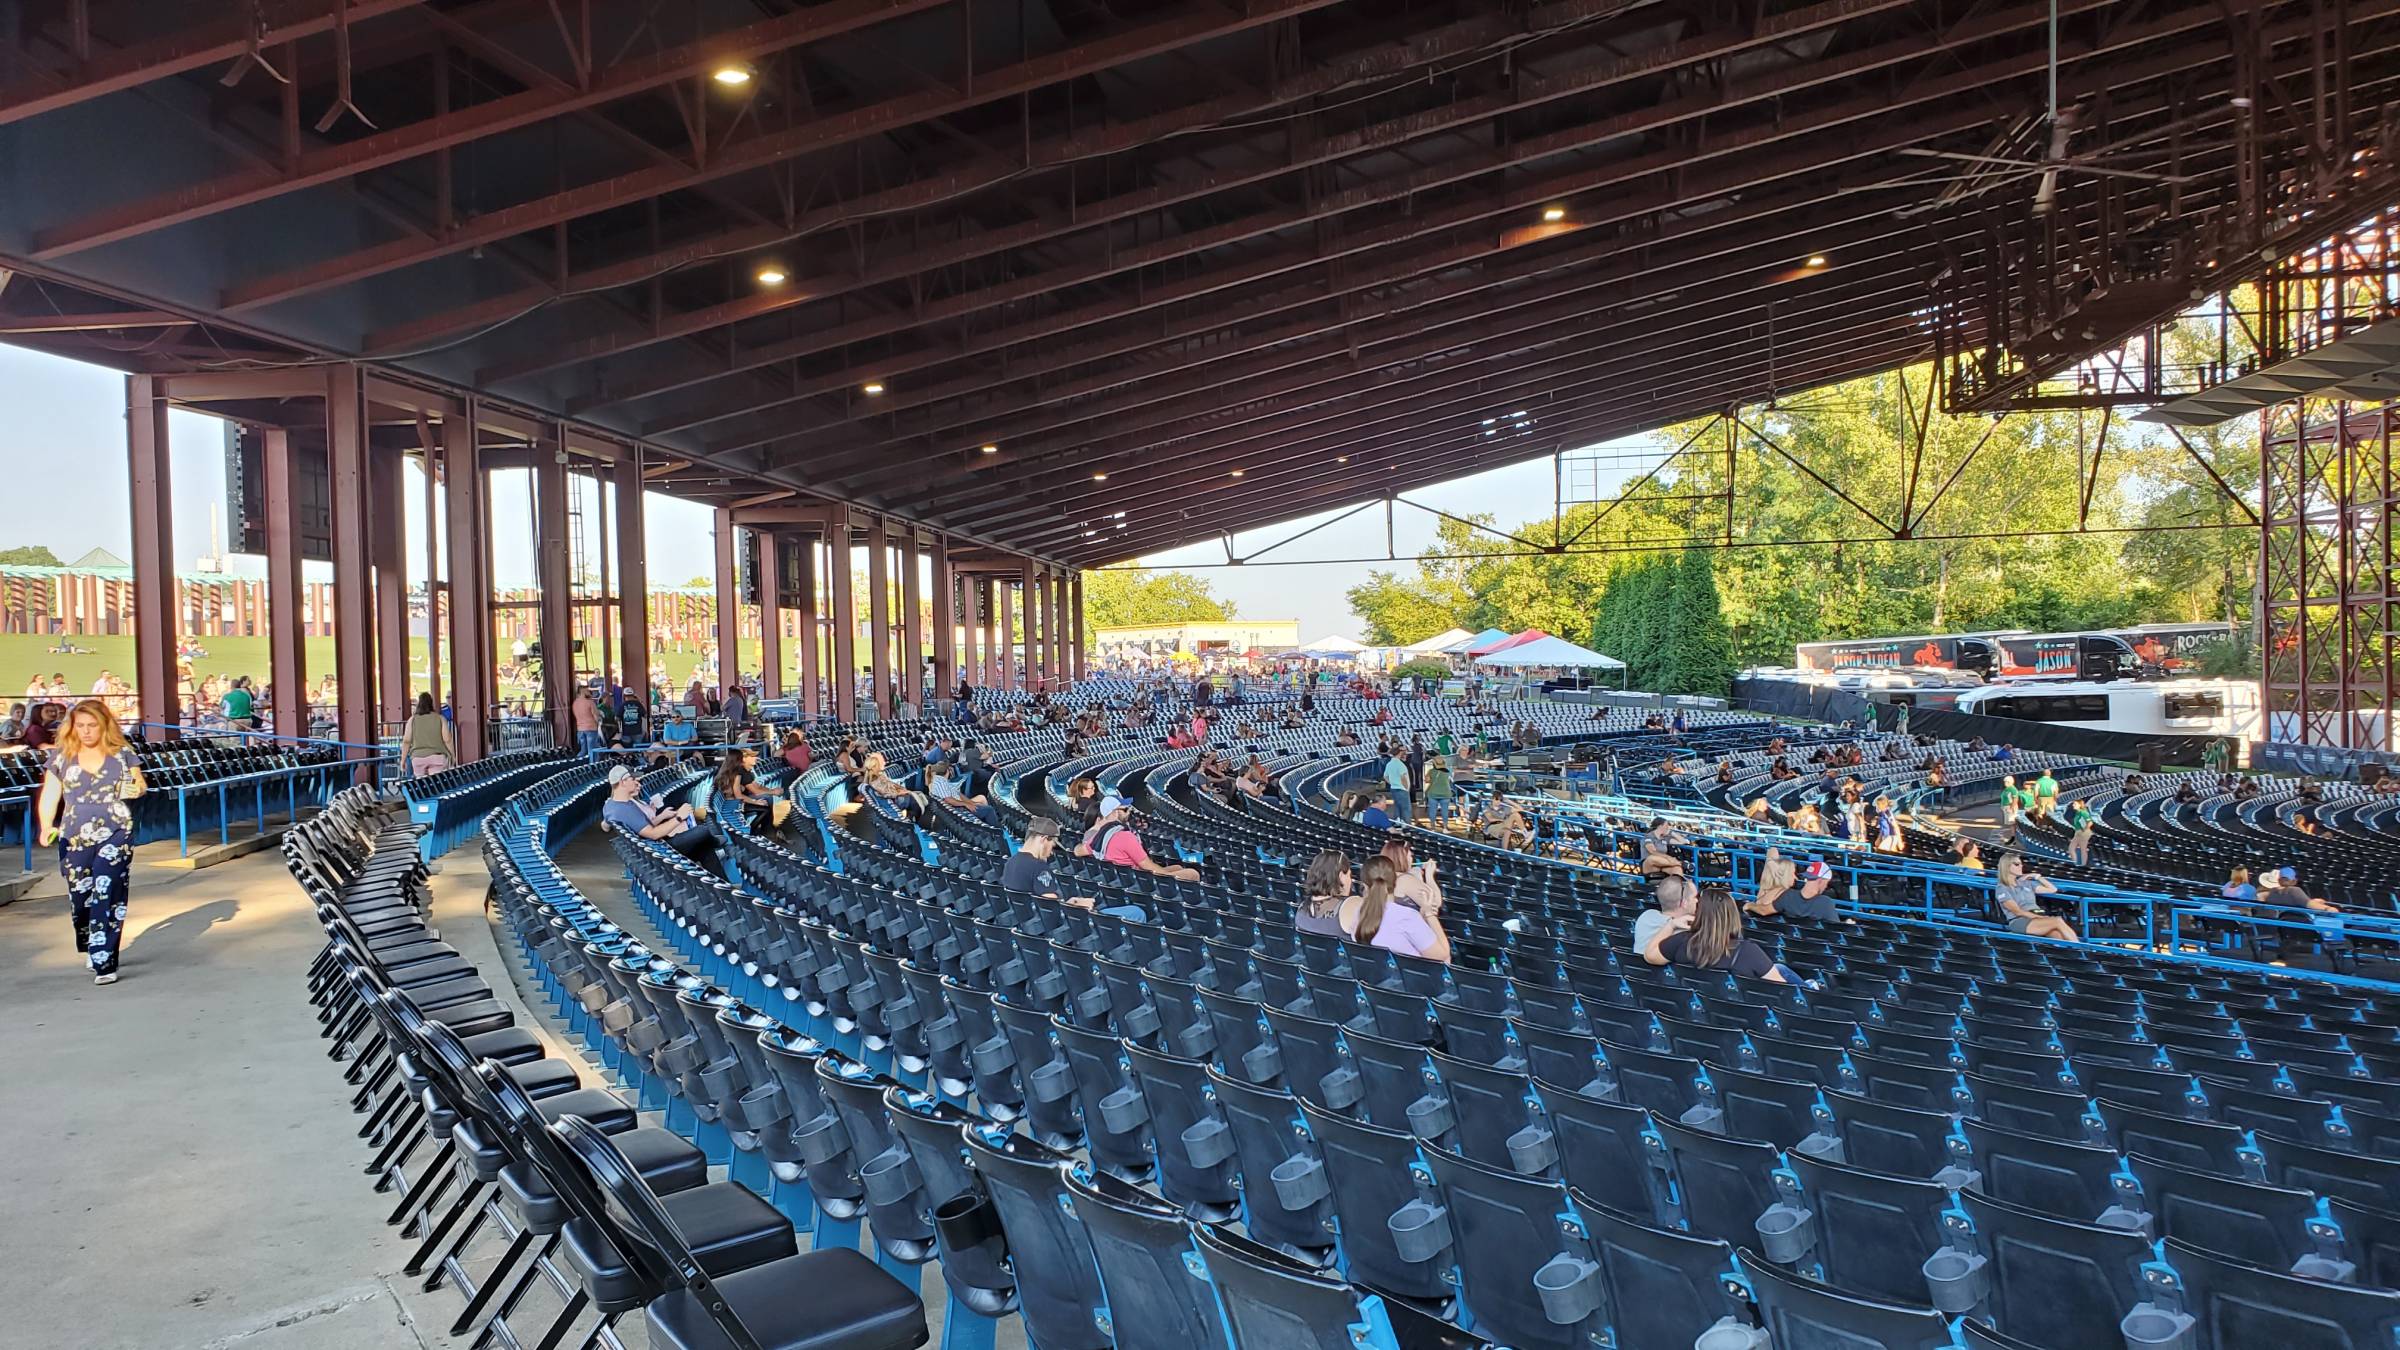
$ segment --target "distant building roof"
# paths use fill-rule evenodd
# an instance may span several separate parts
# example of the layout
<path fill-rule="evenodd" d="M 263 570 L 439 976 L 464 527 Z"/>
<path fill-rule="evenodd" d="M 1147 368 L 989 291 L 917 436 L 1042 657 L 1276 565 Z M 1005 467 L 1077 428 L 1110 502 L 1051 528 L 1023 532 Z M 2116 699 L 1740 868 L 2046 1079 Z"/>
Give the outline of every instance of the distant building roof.
<path fill-rule="evenodd" d="M 103 548 L 96 547 L 66 566 L 72 570 L 130 570 L 130 563 Z"/>

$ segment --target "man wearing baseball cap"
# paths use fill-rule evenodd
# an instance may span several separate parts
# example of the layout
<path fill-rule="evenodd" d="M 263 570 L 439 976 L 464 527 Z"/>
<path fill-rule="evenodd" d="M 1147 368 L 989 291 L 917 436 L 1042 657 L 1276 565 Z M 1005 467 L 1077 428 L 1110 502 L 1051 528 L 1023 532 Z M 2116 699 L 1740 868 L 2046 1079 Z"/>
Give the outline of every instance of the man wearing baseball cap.
<path fill-rule="evenodd" d="M 640 838 L 660 841 L 697 863 L 723 876 L 724 871 L 714 836 L 697 822 L 696 815 L 688 804 L 670 809 L 642 797 L 640 779 L 626 766 L 621 764 L 611 767 L 606 776 L 611 795 L 601 811 L 604 820 L 619 829 Z"/>
<path fill-rule="evenodd" d="M 2310 896 L 2306 890 L 2299 885 L 2296 870 L 2290 867 L 2284 867 L 2270 875 L 2275 884 L 2260 897 L 2263 904 L 2326 912 L 2339 912 L 2338 907 L 2323 899 Z"/>
<path fill-rule="evenodd" d="M 1005 890 L 1053 900 L 1078 908 L 1096 908 L 1096 902 L 1090 897 L 1060 895 L 1049 863 L 1060 836 L 1060 822 L 1048 817 L 1035 817 L 1029 823 L 1023 841 L 1004 866 L 1001 883 Z M 1146 913 L 1137 906 L 1116 906 L 1102 912 L 1137 922 L 1146 921 Z"/>
<path fill-rule="evenodd" d="M 1098 822 L 1076 847 L 1077 856 L 1095 857 L 1115 865 L 1133 867 L 1146 872 L 1191 881 L 1200 880 L 1199 871 L 1189 867 L 1168 867 L 1151 860 L 1141 839 L 1127 819 L 1129 805 L 1120 797 L 1111 793 L 1100 801 Z"/>

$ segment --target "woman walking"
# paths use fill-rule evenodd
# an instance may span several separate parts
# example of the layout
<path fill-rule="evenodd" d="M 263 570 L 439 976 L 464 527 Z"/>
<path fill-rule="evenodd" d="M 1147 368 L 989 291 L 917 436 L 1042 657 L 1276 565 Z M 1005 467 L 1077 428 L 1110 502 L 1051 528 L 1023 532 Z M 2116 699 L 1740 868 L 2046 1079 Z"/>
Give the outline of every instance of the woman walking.
<path fill-rule="evenodd" d="M 444 771 L 458 762 L 449 722 L 438 713 L 431 692 L 420 692 L 417 696 L 414 715 L 407 722 L 403 738 L 403 758 L 413 777 L 422 778 Z"/>
<path fill-rule="evenodd" d="M 99 699 L 87 699 L 73 707 L 47 768 L 37 807 L 43 843 L 59 845 L 62 873 L 67 881 L 78 950 L 85 953 L 97 986 L 116 982 L 120 940 L 129 897 L 129 868 L 135 840 L 129 801 L 145 794 L 146 782 L 109 706 Z"/>

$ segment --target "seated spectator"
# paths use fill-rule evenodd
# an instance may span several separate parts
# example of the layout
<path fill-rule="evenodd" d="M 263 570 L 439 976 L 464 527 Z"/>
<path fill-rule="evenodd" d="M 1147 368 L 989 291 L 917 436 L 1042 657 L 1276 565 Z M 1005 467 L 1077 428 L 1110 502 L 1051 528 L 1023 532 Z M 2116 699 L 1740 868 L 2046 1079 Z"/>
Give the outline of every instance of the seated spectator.
<path fill-rule="evenodd" d="M 641 795 L 641 782 L 626 765 L 615 765 L 606 774 L 610 795 L 602 810 L 603 819 L 617 828 L 640 838 L 663 842 L 680 854 L 722 876 L 724 872 L 714 834 L 698 823 L 697 813 L 688 804 L 669 809 L 655 799 L 645 800 Z"/>
<path fill-rule="evenodd" d="M 1381 831 L 1390 829 L 1395 821 L 1392 813 L 1395 803 L 1388 791 L 1379 791 L 1369 800 L 1368 804 L 1358 817 L 1358 822 L 1368 828 Z"/>
<path fill-rule="evenodd" d="M 812 751 L 806 738 L 797 729 L 785 732 L 779 752 L 784 761 L 796 773 L 806 772 L 812 764 Z"/>
<path fill-rule="evenodd" d="M 2339 907 L 2321 898 L 2313 897 L 2299 885 L 2295 868 L 2285 867 L 2274 873 L 2272 878 L 2277 884 L 2261 897 L 2262 903 L 2325 913 L 2339 913 Z"/>
<path fill-rule="evenodd" d="M 1744 818 L 1756 822 L 1768 822 L 1770 818 L 1770 806 L 1764 797 L 1752 799 L 1744 809 Z"/>
<path fill-rule="evenodd" d="M 1757 875 L 1757 896 L 1743 907 L 1747 912 L 1757 915 L 1772 914 L 1774 901 L 1785 892 L 1792 889 L 1797 883 L 1797 874 L 1794 864 L 1783 856 L 1778 846 L 1770 845 L 1767 849 Z"/>
<path fill-rule="evenodd" d="M 1672 852 L 1675 848 L 1689 846 L 1690 839 L 1675 829 L 1663 818 L 1655 818 L 1641 841 L 1641 872 L 1647 878 L 1654 879 L 1663 875 L 1685 875 L 1682 861 Z"/>
<path fill-rule="evenodd" d="M 1740 909 L 1727 889 L 1712 886 L 1701 889 L 1690 913 L 1669 919 L 1659 927 L 1641 953 L 1645 962 L 1654 966 L 1677 965 L 1781 983 L 1793 982 L 1784 968 L 1778 965 L 1758 943 L 1744 936 Z"/>
<path fill-rule="evenodd" d="M 1974 870 L 1982 870 L 1984 866 L 1980 846 L 1974 839 L 1961 835 L 1953 841 L 1950 848 L 1953 865 Z"/>
<path fill-rule="evenodd" d="M 1757 917 L 1781 916 L 1823 923 L 1838 922 L 1839 916 L 1830 890 L 1833 880 L 1832 869 L 1823 859 L 1811 858 L 1795 871 L 1789 862 L 1783 864 L 1783 887 L 1772 894 L 1768 894 L 1766 869 L 1762 867 L 1759 899 L 1744 907 L 1747 913 Z"/>
<path fill-rule="evenodd" d="M 1533 833 L 1522 812 L 1512 801 L 1495 793 L 1486 802 L 1479 819 L 1478 832 L 1485 841 L 1510 849 L 1521 848 L 1531 842 Z"/>
<path fill-rule="evenodd" d="M 2257 887 L 2252 883 L 2249 869 L 2237 866 L 2231 869 L 2228 882 L 2221 888 L 2220 898 L 2242 904 L 2247 904 L 2257 901 L 2259 894 Z"/>
<path fill-rule="evenodd" d="M 1422 911 L 1436 911 L 1442 907 L 1443 897 L 1436 877 L 1437 865 L 1431 858 L 1420 864 L 1415 859 L 1410 845 L 1404 838 L 1392 837 L 1384 842 L 1379 855 L 1392 864 L 1395 874 L 1393 894 L 1394 902 L 1411 906 Z"/>
<path fill-rule="evenodd" d="M 2072 926 L 2064 919 L 2044 913 L 2039 907 L 2039 895 L 2056 893 L 2056 886 L 2045 877 L 2025 870 L 2022 857 L 2014 853 L 2003 856 L 1995 873 L 1995 907 L 2011 933 L 2074 942 L 2080 940 Z"/>
<path fill-rule="evenodd" d="M 986 797 L 966 793 L 954 767 L 945 761 L 932 765 L 928 770 L 928 794 L 933 800 L 946 802 L 968 811 L 985 824 L 996 826 L 1000 824 L 999 814 Z"/>
<path fill-rule="evenodd" d="M 1659 878 L 1652 888 L 1654 905 L 1637 917 L 1632 930 L 1631 949 L 1638 954 L 1643 952 L 1669 921 L 1681 917 L 1689 918 L 1698 888 L 1687 878 L 1677 875 Z"/>
<path fill-rule="evenodd" d="M 860 780 L 864 790 L 888 802 L 899 817 L 911 825 L 921 827 L 928 822 L 925 798 L 888 774 L 885 757 L 880 753 L 870 753 L 865 760 Z"/>
<path fill-rule="evenodd" d="M 1353 877 L 1349 859 L 1341 851 L 1328 849 L 1320 852 L 1307 869 L 1304 897 L 1295 908 L 1294 927 L 1298 932 L 1346 938 L 1339 914 L 1343 902 L 1351 896 Z"/>
<path fill-rule="evenodd" d="M 1130 867 L 1149 873 L 1187 881 L 1200 880 L 1198 869 L 1185 866 L 1165 866 L 1151 859 L 1142 840 L 1129 821 L 1129 806 L 1119 797 L 1110 794 L 1099 803 L 1099 824 L 1074 849 L 1078 856 L 1095 857 L 1114 865 Z"/>
<path fill-rule="evenodd" d="M 1001 880 L 1002 887 L 1011 892 L 1055 900 L 1073 907 L 1095 910 L 1098 904 L 1091 897 L 1062 897 L 1057 890 L 1049 862 L 1059 838 L 1059 822 L 1046 817 L 1036 817 L 1029 823 L 1023 843 L 1004 865 Z M 1136 922 L 1146 921 L 1146 913 L 1137 906 L 1113 906 L 1100 912 Z"/>
<path fill-rule="evenodd" d="M 754 832 L 779 831 L 793 808 L 782 789 L 759 784 L 756 773 L 757 751 L 751 747 L 740 747 L 725 754 L 714 778 L 713 794 L 721 809 L 740 809 Z"/>
<path fill-rule="evenodd" d="M 1430 911 L 1393 901 L 1397 873 L 1389 859 L 1379 855 L 1366 861 L 1361 871 L 1361 892 L 1343 901 L 1339 913 L 1345 935 L 1356 941 L 1367 943 L 1399 954 L 1447 963 L 1450 957 L 1450 943 L 1440 924 L 1438 900 Z"/>

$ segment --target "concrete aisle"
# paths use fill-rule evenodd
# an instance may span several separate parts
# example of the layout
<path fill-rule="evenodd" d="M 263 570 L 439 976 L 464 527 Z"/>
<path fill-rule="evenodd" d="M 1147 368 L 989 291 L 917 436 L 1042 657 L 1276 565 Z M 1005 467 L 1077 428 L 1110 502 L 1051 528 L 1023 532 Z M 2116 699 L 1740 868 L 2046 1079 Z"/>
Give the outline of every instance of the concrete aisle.
<path fill-rule="evenodd" d="M 367 1160 L 337 1067 L 327 1057 L 301 980 L 323 934 L 274 851 L 196 872 L 160 867 L 173 845 L 144 847 L 137 857 L 121 982 L 95 988 L 73 948 L 62 885 L 55 879 L 0 914 L 0 1139 L 0 1307 L 8 1310 L 0 1344 L 103 1350 L 417 1350 L 454 1344 L 442 1331 L 459 1305 L 449 1290 L 427 1295 L 396 1273 L 410 1250 L 381 1220 L 393 1200 L 372 1193 L 360 1169 Z M 498 972 L 480 913 L 481 873 L 453 865 L 437 880 L 436 924 L 490 975 Z"/>

